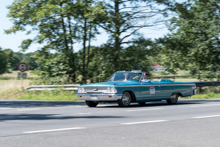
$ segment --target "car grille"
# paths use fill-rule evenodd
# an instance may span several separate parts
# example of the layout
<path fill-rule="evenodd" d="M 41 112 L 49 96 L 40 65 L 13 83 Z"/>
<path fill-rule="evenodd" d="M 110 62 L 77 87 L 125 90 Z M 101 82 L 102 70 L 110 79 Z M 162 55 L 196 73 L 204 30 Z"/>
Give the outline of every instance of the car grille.
<path fill-rule="evenodd" d="M 102 92 L 87 92 L 88 95 L 93 95 L 104 94 Z"/>
<path fill-rule="evenodd" d="M 97 93 L 101 94 L 102 93 L 106 93 L 107 91 L 107 87 L 85 87 L 85 91 L 88 93 Z"/>

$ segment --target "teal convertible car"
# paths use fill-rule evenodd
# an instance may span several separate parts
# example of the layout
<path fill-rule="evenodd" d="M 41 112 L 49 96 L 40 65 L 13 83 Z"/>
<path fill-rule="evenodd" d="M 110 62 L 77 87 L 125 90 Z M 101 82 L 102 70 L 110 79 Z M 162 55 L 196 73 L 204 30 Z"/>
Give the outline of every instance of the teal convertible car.
<path fill-rule="evenodd" d="M 185 97 L 190 96 L 196 94 L 196 87 L 195 83 L 178 82 L 174 82 L 169 79 L 161 79 L 158 81 L 150 81 L 145 78 L 145 72 L 137 71 L 118 71 L 112 75 L 110 79 L 106 82 L 89 84 L 81 85 L 78 87 L 78 91 L 77 96 L 80 100 L 85 100 L 86 104 L 90 107 L 96 107 L 99 102 L 117 102 L 120 106 L 125 107 L 130 105 L 130 103 L 136 102 L 142 105 L 149 101 L 157 101 L 166 100 L 168 104 L 176 104 L 178 100 L 178 97 Z"/>

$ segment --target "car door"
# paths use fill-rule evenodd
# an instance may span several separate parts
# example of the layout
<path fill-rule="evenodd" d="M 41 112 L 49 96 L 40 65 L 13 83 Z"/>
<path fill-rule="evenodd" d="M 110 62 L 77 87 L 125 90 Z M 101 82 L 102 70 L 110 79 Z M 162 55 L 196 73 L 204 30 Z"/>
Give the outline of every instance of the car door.
<path fill-rule="evenodd" d="M 162 95 L 161 95 L 160 91 L 161 93 L 161 89 L 159 83 L 151 82 L 144 82 L 140 84 L 140 91 L 139 89 L 141 97 L 140 100 L 143 101 L 151 101 L 160 99 Z"/>

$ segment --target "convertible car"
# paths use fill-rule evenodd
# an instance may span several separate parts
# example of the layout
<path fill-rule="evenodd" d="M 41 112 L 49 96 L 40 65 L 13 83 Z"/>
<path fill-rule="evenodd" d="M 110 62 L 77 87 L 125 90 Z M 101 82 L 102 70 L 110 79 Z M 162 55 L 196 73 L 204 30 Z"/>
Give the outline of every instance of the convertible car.
<path fill-rule="evenodd" d="M 145 72 L 137 71 L 118 71 L 112 75 L 110 79 L 106 82 L 89 84 L 81 85 L 78 87 L 78 91 L 77 96 L 79 100 L 85 100 L 86 104 L 90 107 L 96 107 L 99 102 L 117 102 L 119 106 L 124 107 L 128 106 L 132 103 L 136 102 L 142 105 L 149 101 L 157 101 L 166 100 L 168 104 L 176 104 L 178 100 L 178 97 L 185 97 L 190 96 L 196 94 L 196 87 L 195 83 L 178 82 L 174 82 L 169 79 L 161 79 L 158 81 L 152 81 L 144 79 L 145 77 Z"/>

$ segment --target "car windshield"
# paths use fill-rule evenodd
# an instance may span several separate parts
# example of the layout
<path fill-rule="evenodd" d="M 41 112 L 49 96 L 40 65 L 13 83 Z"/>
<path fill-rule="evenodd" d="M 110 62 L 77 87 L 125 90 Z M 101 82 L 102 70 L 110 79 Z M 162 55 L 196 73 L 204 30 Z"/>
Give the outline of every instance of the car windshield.
<path fill-rule="evenodd" d="M 118 72 L 114 73 L 108 81 L 121 81 L 125 82 L 132 81 L 139 81 L 141 77 L 142 73 L 128 72 Z"/>

